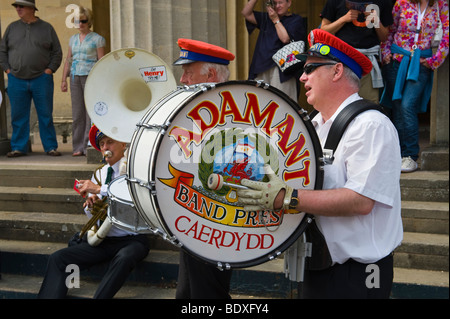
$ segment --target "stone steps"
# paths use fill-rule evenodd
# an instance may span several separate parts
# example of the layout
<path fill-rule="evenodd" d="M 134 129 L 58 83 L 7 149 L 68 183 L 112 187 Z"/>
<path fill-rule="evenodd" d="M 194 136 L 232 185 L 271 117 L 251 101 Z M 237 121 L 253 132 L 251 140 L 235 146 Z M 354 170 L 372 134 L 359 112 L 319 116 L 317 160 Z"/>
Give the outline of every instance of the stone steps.
<path fill-rule="evenodd" d="M 73 235 L 80 230 L 88 219 L 84 215 L 45 213 L 17 212 L 0 212 L 0 239 L 46 242 L 53 243 L 67 243 Z M 398 261 L 400 267 L 430 270 L 439 270 L 448 271 L 448 254 L 449 248 L 448 235 L 444 234 L 434 234 L 405 232 L 403 244 L 397 249 Z M 150 236 L 153 248 L 160 249 L 176 250 L 176 248 L 157 236 L 148 235 Z"/>
<path fill-rule="evenodd" d="M 53 252 L 66 246 L 65 244 L 55 243 L 0 240 L 0 246 L 3 278 L 0 282 L 0 297 L 14 298 L 14 296 L 22 298 L 35 298 L 41 284 L 45 270 L 47 258 Z M 145 259 L 132 273 L 126 284 L 115 298 L 124 299 L 170 299 L 174 297 L 178 268 L 178 251 L 152 250 Z M 257 266 L 244 269 L 234 269 L 232 280 L 232 291 L 233 298 L 257 299 L 278 298 L 291 298 L 295 293 L 295 285 L 285 278 L 283 274 L 283 259 L 279 259 Z M 448 298 L 448 291 L 449 279 L 448 272 L 410 269 L 395 267 L 393 298 L 409 298 L 412 294 L 422 298 Z M 73 298 L 91 298 L 102 275 L 106 269 L 106 265 L 100 265 L 81 273 L 81 289 L 72 289 L 69 295 Z"/>
<path fill-rule="evenodd" d="M 90 178 L 91 173 L 99 165 L 62 166 L 48 167 L 41 165 L 28 166 L 0 165 L 0 251 L 3 251 L 2 271 L 8 279 L 17 276 L 42 276 L 45 266 L 45 260 L 50 252 L 65 246 L 68 240 L 83 226 L 87 219 L 81 212 L 82 198 L 72 189 L 75 178 Z M 402 213 L 405 232 L 403 244 L 395 253 L 395 267 L 399 277 L 396 280 L 394 298 L 401 298 L 414 291 L 420 291 L 427 296 L 448 296 L 448 228 L 448 172 L 419 172 L 409 174 L 402 174 L 401 182 L 403 203 Z M 292 284 L 284 278 L 282 260 L 258 266 L 258 270 L 252 269 L 235 270 L 233 277 L 233 292 L 237 295 L 288 298 L 294 294 Z M 136 285 L 135 298 L 140 294 L 139 288 L 142 283 L 150 287 L 172 287 L 176 281 L 177 257 L 170 262 L 155 262 L 156 257 L 177 255 L 177 248 L 157 237 L 149 235 L 152 243 L 152 250 L 144 263 L 135 271 L 137 278 L 131 279 L 130 285 Z M 40 269 L 35 272 L 20 272 L 8 269 L 8 264 L 4 260 L 5 255 L 10 258 L 14 255 L 14 268 L 28 267 L 39 264 Z M 157 269 L 156 273 L 170 270 L 172 274 L 163 276 L 164 280 L 146 278 Z M 14 243 L 14 248 L 5 248 L 6 243 Z M 26 251 L 37 245 L 41 248 L 31 251 Z M 95 270 L 91 280 L 96 280 Z M 268 276 L 267 267 L 272 270 Z M 431 280 L 436 277 L 446 279 Z M 164 296 L 163 290 L 160 294 Z"/>
<path fill-rule="evenodd" d="M 449 234 L 449 202 L 431 202 L 409 201 L 402 201 L 402 215 L 404 231 L 409 232 L 427 233 L 436 234 Z"/>
<path fill-rule="evenodd" d="M 0 250 L 2 254 L 0 259 L 2 271 L 7 278 L 35 278 L 33 287 L 28 287 L 28 292 L 22 291 L 21 294 L 33 296 L 37 294 L 45 272 L 48 256 L 52 253 L 68 245 L 59 243 L 0 240 Z M 283 276 L 283 260 L 275 260 L 264 264 L 246 269 L 237 269 L 233 271 L 232 295 L 241 296 L 251 296 L 261 298 L 290 298 L 291 288 L 291 282 Z M 128 280 L 128 287 L 136 286 L 155 287 L 175 290 L 178 272 L 179 251 L 175 251 L 151 249 L 149 255 L 133 270 Z M 99 282 L 108 265 L 102 264 L 82 272 L 80 280 L 85 283 Z M 0 281 L 0 295 L 4 283 Z M 2 293 L 7 294 L 8 289 L 4 288 Z M 76 296 L 78 290 L 74 290 Z"/>

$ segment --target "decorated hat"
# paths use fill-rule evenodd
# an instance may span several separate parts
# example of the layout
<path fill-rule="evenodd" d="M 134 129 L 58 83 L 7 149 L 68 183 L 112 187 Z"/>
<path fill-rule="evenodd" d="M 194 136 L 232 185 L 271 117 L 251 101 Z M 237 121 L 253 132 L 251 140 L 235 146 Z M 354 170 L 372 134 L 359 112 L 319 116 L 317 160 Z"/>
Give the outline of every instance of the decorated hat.
<path fill-rule="evenodd" d="M 307 57 L 312 56 L 330 59 L 342 63 L 349 68 L 360 78 L 370 73 L 373 67 L 371 61 L 363 54 L 345 42 L 328 32 L 320 29 L 314 29 L 310 34 L 308 38 L 310 46 L 310 48 L 306 53 L 298 55 L 297 58 L 306 61 Z"/>
<path fill-rule="evenodd" d="M 99 143 L 102 138 L 106 136 L 106 135 L 99 130 L 95 125 L 92 125 L 89 135 L 89 140 L 92 146 L 99 151 L 101 151 L 100 148 Z"/>
<path fill-rule="evenodd" d="M 13 6 L 17 6 L 19 5 L 29 7 L 33 7 L 37 12 L 38 10 L 35 4 L 35 0 L 17 0 L 11 5 Z"/>
<path fill-rule="evenodd" d="M 181 50 L 180 54 L 180 58 L 174 62 L 174 65 L 179 65 L 188 64 L 196 62 L 204 62 L 215 63 L 225 65 L 229 65 L 229 63 L 235 59 L 235 55 L 229 51 L 221 47 L 200 41 L 187 39 L 179 39 L 178 44 Z"/>

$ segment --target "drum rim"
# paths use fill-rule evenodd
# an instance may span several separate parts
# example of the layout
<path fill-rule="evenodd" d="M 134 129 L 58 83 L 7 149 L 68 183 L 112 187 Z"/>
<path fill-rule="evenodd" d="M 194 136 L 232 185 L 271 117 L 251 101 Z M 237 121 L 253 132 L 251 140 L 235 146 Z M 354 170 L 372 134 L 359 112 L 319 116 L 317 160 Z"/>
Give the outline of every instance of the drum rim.
<path fill-rule="evenodd" d="M 301 106 L 280 90 L 270 85 L 265 86 L 265 82 L 249 80 L 243 81 L 231 81 L 214 84 L 210 84 L 206 83 L 188 87 L 180 87 L 177 91 L 189 89 L 196 89 L 193 93 L 180 103 L 176 110 L 167 118 L 166 122 L 172 123 L 173 119 L 179 114 L 185 105 L 189 103 L 206 90 L 219 89 L 224 86 L 235 85 L 248 85 L 257 87 L 261 87 L 278 95 L 283 98 L 287 104 L 297 111 L 298 115 L 302 120 L 309 134 L 313 146 L 316 164 L 316 171 L 314 190 L 322 190 L 324 177 L 323 162 L 320 158 L 323 158 L 323 154 L 319 139 L 316 132 L 306 111 Z M 185 250 L 184 251 L 199 260 L 207 264 L 218 266 L 221 264 L 226 267 L 235 268 L 244 268 L 256 266 L 276 258 L 294 244 L 304 232 L 314 217 L 306 212 L 304 217 L 292 234 L 281 244 L 264 255 L 244 262 L 222 262 L 206 258 L 194 252 L 182 244 L 181 249 Z M 149 174 L 148 178 L 150 181 L 150 176 L 156 176 L 156 165 L 152 164 L 160 149 L 164 135 L 159 135 L 155 143 L 155 151 L 151 156 L 149 163 Z M 162 213 L 159 204 L 158 196 L 154 196 L 153 200 L 156 204 L 155 211 L 157 217 L 167 234 L 173 237 L 175 236 L 170 230 L 164 218 L 160 217 Z M 162 99 L 157 104 L 166 99 L 167 96 Z M 146 114 L 143 119 L 148 119 Z M 151 111 L 157 111 L 153 107 Z M 136 210 L 140 213 L 140 209 Z M 175 91 L 169 94 L 173 94 Z"/>
<path fill-rule="evenodd" d="M 324 173 L 322 160 L 323 154 L 319 139 L 315 130 L 307 113 L 303 113 L 307 116 L 302 116 L 301 110 L 307 112 L 302 108 L 286 94 L 280 90 L 272 86 L 264 87 L 261 81 L 249 80 L 244 81 L 230 81 L 216 84 L 215 88 L 231 85 L 243 85 L 260 86 L 282 97 L 289 105 L 295 109 L 305 125 L 312 141 L 316 160 L 316 175 L 314 189 L 319 190 L 323 188 Z M 306 213 L 302 220 L 289 238 L 280 245 L 263 256 L 243 262 L 224 262 L 216 261 L 203 257 L 183 246 L 182 249 L 194 257 L 208 264 L 216 266 L 220 263 L 225 266 L 228 265 L 232 269 L 246 268 L 256 266 L 276 258 L 277 256 L 285 251 L 296 242 L 305 231 L 308 225 L 311 223 L 313 216 Z"/>
<path fill-rule="evenodd" d="M 120 180 L 125 180 L 126 183 L 127 181 L 127 188 L 129 192 L 129 189 L 127 179 L 127 175 L 122 175 L 118 177 L 111 181 L 107 188 L 108 199 L 112 201 L 118 202 L 122 204 L 128 205 L 134 207 L 135 207 L 134 201 L 131 199 L 131 201 L 121 198 L 111 192 L 111 186 L 115 184 L 114 183 L 119 181 Z M 130 196 L 131 197 L 131 193 Z"/>
<path fill-rule="evenodd" d="M 193 86 L 180 86 L 175 90 L 169 93 L 158 101 L 152 108 L 148 110 L 141 120 L 141 123 L 150 119 L 152 113 L 156 113 L 165 103 L 177 95 L 192 89 L 192 94 L 189 95 L 179 103 L 175 109 L 166 120 L 166 123 L 172 123 L 173 119 L 177 116 L 184 106 L 190 102 L 204 91 L 205 85 L 195 85 Z M 142 216 L 141 211 L 145 212 L 145 210 L 140 204 L 135 202 L 136 195 L 133 187 L 128 183 L 129 190 L 134 205 L 138 213 L 148 225 L 154 229 L 161 231 L 170 238 L 175 238 L 175 236 L 167 225 L 166 221 L 161 217 L 161 210 L 157 196 L 151 196 L 151 200 L 154 204 L 155 216 L 160 225 L 153 225 L 148 218 L 145 213 Z M 154 150 L 149 159 L 148 175 L 147 178 L 150 182 L 152 176 L 156 176 L 156 165 L 153 163 L 160 149 L 165 134 L 159 134 L 157 138 L 154 142 Z M 128 172 L 135 170 L 135 161 L 130 161 L 131 155 L 135 153 L 138 143 L 134 143 L 136 139 L 140 140 L 144 131 L 141 127 L 134 132 L 131 142 L 128 163 Z M 178 240 L 174 240 L 174 243 L 177 244 Z"/>

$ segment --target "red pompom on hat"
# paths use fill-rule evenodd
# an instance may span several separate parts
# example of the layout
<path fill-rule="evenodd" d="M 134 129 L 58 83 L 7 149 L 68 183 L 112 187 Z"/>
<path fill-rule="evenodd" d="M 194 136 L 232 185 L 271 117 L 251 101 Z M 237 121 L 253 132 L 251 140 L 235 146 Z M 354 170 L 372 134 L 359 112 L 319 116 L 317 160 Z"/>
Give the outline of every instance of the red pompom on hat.
<path fill-rule="evenodd" d="M 89 133 L 89 140 L 92 146 L 99 151 L 101 151 L 100 148 L 99 143 L 102 138 L 106 136 L 94 125 L 92 125 L 92 126 Z"/>
<path fill-rule="evenodd" d="M 373 67 L 371 61 L 363 54 L 345 42 L 328 32 L 320 29 L 314 29 L 310 34 L 308 38 L 310 46 L 310 48 L 305 54 L 301 54 L 297 56 L 298 59 L 305 60 L 309 56 L 314 56 L 334 60 L 342 63 L 348 67 L 360 78 L 370 73 Z"/>
<path fill-rule="evenodd" d="M 204 42 L 195 40 L 181 38 L 178 40 L 178 44 L 181 50 L 180 54 L 180 58 L 174 62 L 174 65 L 178 65 L 187 64 L 195 62 L 206 62 L 227 65 L 235 59 L 235 55 L 229 51 L 221 47 Z"/>

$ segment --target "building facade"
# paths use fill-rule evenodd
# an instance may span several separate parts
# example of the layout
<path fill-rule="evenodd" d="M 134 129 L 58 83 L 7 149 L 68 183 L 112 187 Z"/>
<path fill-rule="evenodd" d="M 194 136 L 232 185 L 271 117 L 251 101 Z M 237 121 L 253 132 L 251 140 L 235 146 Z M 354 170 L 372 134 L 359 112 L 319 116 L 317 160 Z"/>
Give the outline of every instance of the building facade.
<path fill-rule="evenodd" d="M 92 9 L 94 13 L 94 30 L 107 39 L 107 51 L 130 47 L 138 47 L 152 52 L 160 57 L 169 65 L 178 57 L 179 51 L 177 44 L 177 38 L 191 38 L 208 42 L 225 47 L 236 54 L 236 59 L 230 66 L 232 80 L 246 80 L 258 33 L 248 35 L 243 17 L 240 12 L 248 0 L 83 0 L 37 0 L 38 16 L 52 24 L 58 33 L 64 53 L 64 62 L 67 52 L 70 37 L 78 31 L 70 26 L 71 5 L 81 5 Z M 437 79 L 431 105 L 430 118 L 430 140 L 432 144 L 448 146 L 448 111 L 449 107 L 448 86 L 448 59 L 436 74 Z M 298 14 L 307 19 L 308 31 L 320 25 L 320 12 L 327 0 L 293 0 L 292 12 Z M 62 74 L 62 66 L 55 75 L 55 106 L 54 117 L 64 119 L 71 119 L 71 107 L 69 93 L 62 93 L 59 87 Z M 0 2 L 0 17 L 2 34 L 8 25 L 17 19 L 17 14 L 11 4 L 13 0 L 6 0 Z M 5 139 L 5 106 L 0 111 L 1 138 Z M 310 109 L 301 91 L 299 103 L 304 109 Z M 174 68 L 173 72 L 177 81 L 181 75 L 181 68 Z M 264 10 L 265 1 L 260 1 L 258 5 Z"/>

